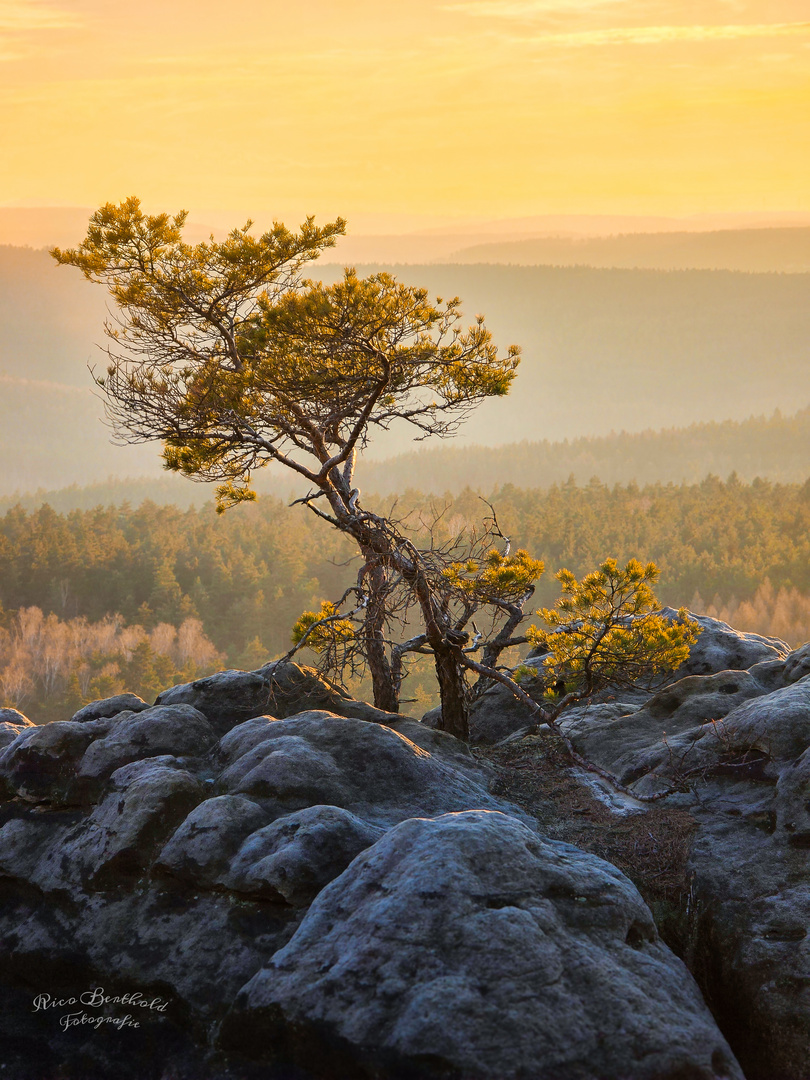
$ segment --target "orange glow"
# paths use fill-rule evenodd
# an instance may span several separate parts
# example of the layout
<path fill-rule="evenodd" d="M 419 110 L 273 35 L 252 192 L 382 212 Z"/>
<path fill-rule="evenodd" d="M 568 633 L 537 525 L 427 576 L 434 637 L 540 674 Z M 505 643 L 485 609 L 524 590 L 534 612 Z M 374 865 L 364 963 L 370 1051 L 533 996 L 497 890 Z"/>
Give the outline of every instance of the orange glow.
<path fill-rule="evenodd" d="M 225 8 L 208 0 L 145 0 L 135 8 L 94 0 L 0 0 L 0 136 L 3 148 L 0 205 L 96 205 L 137 192 L 147 205 L 295 217 L 370 214 L 501 216 L 553 213 L 687 213 L 738 210 L 810 210 L 810 31 L 805 0 L 476 0 L 381 5 L 371 0 L 313 0 L 293 7 L 275 0 L 234 0 Z"/>

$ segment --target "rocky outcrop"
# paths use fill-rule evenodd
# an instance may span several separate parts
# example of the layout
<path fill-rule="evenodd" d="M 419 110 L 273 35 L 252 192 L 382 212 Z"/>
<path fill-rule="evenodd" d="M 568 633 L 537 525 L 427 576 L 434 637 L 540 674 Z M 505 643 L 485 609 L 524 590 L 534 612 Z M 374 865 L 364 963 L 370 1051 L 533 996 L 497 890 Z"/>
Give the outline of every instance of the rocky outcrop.
<path fill-rule="evenodd" d="M 623 715 L 615 704 L 578 709 L 563 724 L 578 750 L 641 795 L 672 790 L 668 802 L 687 808 L 698 825 L 688 861 L 693 887 L 683 914 L 688 925 L 684 933 L 686 957 L 698 977 L 744 1067 L 749 1080 L 807 1080 L 810 1057 L 810 811 L 810 678 L 802 675 L 797 682 L 766 693 L 750 672 L 730 672 L 684 678 Z M 803 665 L 788 658 L 782 678 L 801 673 Z"/>
<path fill-rule="evenodd" d="M 0 749 L 10 744 L 23 730 L 34 726 L 30 720 L 14 708 L 2 708 L 0 712 Z"/>
<path fill-rule="evenodd" d="M 648 909 L 628 880 L 610 865 L 565 844 L 542 840 L 523 824 L 500 814 L 473 812 L 402 822 L 366 851 L 315 900 L 291 940 L 243 987 L 223 1025 L 220 1041 L 227 1046 L 283 1046 L 285 1056 L 315 1077 L 459 1076 L 493 1080 L 524 1076 L 539 1080 L 573 1080 L 580 1077 L 632 1077 L 637 1080 L 667 1077 L 742 1077 L 685 967 L 661 942 Z"/>
<path fill-rule="evenodd" d="M 123 693 L 107 698 L 92 702 L 77 711 L 70 719 L 74 722 L 82 722 L 117 716 L 124 711 L 139 712 L 149 708 L 149 704 L 137 695 L 132 693 Z"/>
<path fill-rule="evenodd" d="M 689 616 L 701 627 L 697 640 L 690 649 L 689 657 L 675 674 L 675 678 L 691 675 L 708 675 L 727 670 L 747 670 L 757 664 L 775 660 L 785 660 L 791 652 L 790 646 L 781 639 L 766 637 L 753 633 L 738 631 L 722 621 L 689 612 Z M 678 619 L 678 612 L 672 608 L 664 608 L 662 614 L 673 620 Z"/>
<path fill-rule="evenodd" d="M 159 695 L 156 705 L 190 705 L 202 712 L 220 735 L 241 721 L 268 714 L 278 718 L 284 718 L 306 710 L 326 710 L 341 716 L 382 723 L 394 718 L 394 714 L 385 713 L 364 702 L 352 698 L 313 669 L 292 663 L 274 661 L 255 671 L 228 670 L 193 682 L 172 687 Z"/>
<path fill-rule="evenodd" d="M 685 683 L 689 676 L 709 676 L 735 671 L 734 680 L 741 681 L 741 672 L 748 671 L 751 680 L 733 693 L 741 700 L 785 686 L 810 672 L 810 645 L 793 652 L 783 640 L 737 631 L 717 619 L 688 613 L 700 627 L 700 632 L 686 662 L 666 679 L 667 684 Z M 480 745 L 492 745 L 515 733 L 528 730 L 531 720 L 527 709 L 513 697 L 508 689 L 500 685 L 493 685 L 472 705 L 470 719 L 471 742 Z M 650 696 L 650 692 L 639 687 L 618 691 L 625 704 L 642 705 Z M 542 680 L 524 676 L 521 685 L 532 696 L 539 696 L 544 688 Z M 542 656 L 530 653 L 525 662 L 526 667 L 542 668 Z M 431 727 L 438 723 L 439 710 L 434 710 L 423 718 Z M 701 684 L 691 683 L 691 693 L 712 693 Z M 713 716 L 725 715 L 728 709 L 715 702 Z M 673 608 L 665 608 L 662 613 L 675 620 L 679 613 Z M 718 689 L 718 694 L 733 692 Z M 678 693 L 686 693 L 682 686 Z"/>
<path fill-rule="evenodd" d="M 743 1076 L 690 975 L 661 941 L 648 910 L 630 882 L 612 866 L 567 845 L 543 840 L 530 817 L 489 793 L 490 774 L 456 740 L 402 717 L 379 723 L 326 710 L 300 708 L 289 718 L 239 714 L 238 675 L 229 674 L 162 695 L 154 707 L 125 700 L 112 716 L 108 702 L 72 720 L 21 729 L 0 755 L 3 801 L 0 805 L 0 967 L 4 997 L 0 1031 L 7 1047 L 3 1075 L 11 1080 L 179 1077 L 198 1080 L 434 1077 L 571 1080 L 718 1080 Z M 242 711 L 254 713 L 259 698 L 252 697 Z"/>
<path fill-rule="evenodd" d="M 559 724 L 581 755 L 615 776 L 637 796 L 665 795 L 665 805 L 688 811 L 696 824 L 686 869 L 693 886 L 682 895 L 675 942 L 699 979 L 750 1080 L 807 1080 L 810 1075 L 810 758 L 810 643 L 792 652 L 782 640 L 741 633 L 716 620 L 694 615 L 702 630 L 686 662 L 657 693 L 637 686 L 565 711 Z M 502 687 L 494 686 L 472 706 L 471 740 L 484 747 L 529 730 L 530 714 Z M 617 811 L 644 814 L 645 804 L 624 796 L 608 796 L 603 783 L 576 769 L 577 780 Z M 542 683 L 526 680 L 523 688 L 542 692 Z"/>

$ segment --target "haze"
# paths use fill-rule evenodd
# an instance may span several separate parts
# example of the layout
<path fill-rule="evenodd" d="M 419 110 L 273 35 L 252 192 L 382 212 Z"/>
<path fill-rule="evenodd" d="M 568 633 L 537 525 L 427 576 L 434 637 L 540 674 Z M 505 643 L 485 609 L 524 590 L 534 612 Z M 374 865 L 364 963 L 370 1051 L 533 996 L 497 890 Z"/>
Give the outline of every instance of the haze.
<path fill-rule="evenodd" d="M 210 215 L 223 212 L 291 218 L 344 214 L 359 231 L 405 231 L 455 220 L 567 213 L 671 215 L 810 210 L 806 179 L 810 162 L 810 27 L 805 0 L 422 0 L 384 6 L 373 0 L 313 0 L 293 5 L 273 0 L 234 0 L 226 8 L 207 0 L 142 1 L 136 8 L 97 0 L 1 0 L 0 13 L 0 128 L 4 160 L 0 181 L 0 206 L 94 206 L 136 192 L 148 205 Z"/>

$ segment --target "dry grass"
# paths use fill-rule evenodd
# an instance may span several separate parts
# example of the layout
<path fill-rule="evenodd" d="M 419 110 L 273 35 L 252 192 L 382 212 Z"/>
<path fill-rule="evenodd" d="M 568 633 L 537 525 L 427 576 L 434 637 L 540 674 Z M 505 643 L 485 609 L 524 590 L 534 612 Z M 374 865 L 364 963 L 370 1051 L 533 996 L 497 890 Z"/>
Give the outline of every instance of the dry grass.
<path fill-rule="evenodd" d="M 552 734 L 541 734 L 503 747 L 477 751 L 498 770 L 495 793 L 513 802 L 537 819 L 542 832 L 551 838 L 565 841 L 611 862 L 628 876 L 651 907 L 683 907 L 689 890 L 688 856 L 696 822 L 687 811 L 655 802 L 638 814 L 617 815 L 591 794 L 573 774 L 563 746 Z"/>

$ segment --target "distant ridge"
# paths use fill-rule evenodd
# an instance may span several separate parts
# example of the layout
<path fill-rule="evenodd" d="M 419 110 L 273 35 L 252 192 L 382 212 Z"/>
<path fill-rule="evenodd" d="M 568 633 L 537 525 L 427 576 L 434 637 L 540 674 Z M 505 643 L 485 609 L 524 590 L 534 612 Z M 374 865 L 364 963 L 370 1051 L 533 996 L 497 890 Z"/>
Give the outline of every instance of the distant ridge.
<path fill-rule="evenodd" d="M 603 269 L 646 269 L 669 270 L 714 269 L 754 272 L 784 272 L 797 273 L 810 271 L 810 227 L 768 227 L 700 232 L 683 231 L 621 234 L 607 237 L 540 237 L 474 244 L 452 252 L 448 257 L 449 261 L 461 263 L 488 263 L 520 265 L 586 266 Z"/>
<path fill-rule="evenodd" d="M 592 252 L 585 256 L 588 265 L 662 268 L 779 269 L 783 266 L 747 265 L 744 250 L 732 252 L 736 261 L 730 265 L 724 248 L 719 253 L 725 262 L 666 263 L 667 254 L 680 236 L 697 238 L 710 233 L 741 234 L 774 230 L 787 233 L 810 228 L 810 213 L 801 211 L 695 214 L 685 217 L 620 214 L 544 214 L 520 217 L 453 219 L 429 223 L 388 215 L 350 215 L 348 232 L 320 263 L 384 262 L 405 264 L 463 261 L 574 265 L 583 261 L 582 244 L 597 240 Z M 0 244 L 42 249 L 77 245 L 84 237 L 93 207 L 20 207 L 0 206 Z M 192 210 L 186 229 L 186 238 L 193 243 L 207 238 L 211 232 L 222 238 L 230 228 L 241 225 L 248 216 L 257 220 L 256 231 L 270 227 L 272 215 L 260 214 L 249 208 L 232 211 Z M 625 262 L 622 252 L 631 236 L 647 237 L 650 243 L 642 248 L 643 262 Z M 622 240 L 614 261 L 599 261 L 615 240 Z M 150 210 L 173 210 L 175 206 L 146 207 Z M 744 238 L 735 246 L 745 248 Z"/>
<path fill-rule="evenodd" d="M 724 479 L 735 473 L 742 482 L 760 479 L 784 483 L 804 482 L 810 475 L 810 406 L 789 417 L 778 412 L 741 421 L 693 424 L 687 427 L 568 440 L 525 441 L 496 447 L 441 445 L 379 461 L 365 460 L 359 465 L 357 477 L 366 493 L 388 495 L 411 490 L 433 495 L 456 494 L 468 488 L 486 495 L 511 484 L 523 489 L 544 489 L 573 479 L 582 488 L 595 478 L 604 484 L 700 483 L 709 473 Z M 29 512 L 46 503 L 61 513 L 102 505 L 139 504 L 146 500 L 183 507 L 202 505 L 213 498 L 213 486 L 193 483 L 166 473 L 160 478 L 138 477 L 120 480 L 114 477 L 89 485 L 17 493 L 0 498 L 0 514 L 18 505 Z M 299 489 L 285 476 L 266 472 L 255 477 L 258 493 L 289 499 Z"/>
<path fill-rule="evenodd" d="M 659 431 L 771 413 L 779 407 L 786 416 L 810 400 L 807 377 L 810 354 L 810 274 L 759 273 L 460 265 L 422 265 L 394 272 L 440 297 L 462 296 L 466 320 L 483 311 L 499 348 L 516 341 L 524 349 L 518 379 L 509 397 L 484 402 L 461 428 L 455 446 L 497 446 L 545 438 L 551 443 L 582 436 L 608 436 L 611 431 Z M 106 291 L 52 261 L 45 251 L 0 246 L 0 450 L 0 495 L 103 482 L 112 470 L 120 475 L 163 477 L 158 446 L 142 445 L 112 448 L 87 366 L 105 364 L 103 326 L 108 310 Z M 371 450 L 378 459 L 414 452 L 413 432 L 401 425 L 376 437 Z M 603 475 L 600 463 L 564 465 L 579 476 Z M 341 275 L 337 266 L 321 266 L 318 273 L 327 281 Z M 775 455 L 767 468 L 785 468 L 789 459 Z M 697 475 L 677 460 L 674 476 Z M 374 263 L 358 270 L 367 273 L 391 267 Z M 733 462 L 721 469 L 744 469 Z"/>
<path fill-rule="evenodd" d="M 457 492 L 467 487 L 486 493 L 510 482 L 521 488 L 543 488 L 566 481 L 572 476 L 581 487 L 594 478 L 609 485 L 620 483 L 696 483 L 711 474 L 725 478 L 735 472 L 741 481 L 749 482 L 758 477 L 779 482 L 802 482 L 810 476 L 810 406 L 787 418 L 777 410 L 770 416 L 751 417 L 742 421 L 696 423 L 686 427 L 556 441 L 527 441 L 495 447 L 445 445 L 399 455 L 381 462 L 366 462 L 357 476 L 368 490 L 386 494 L 411 488 L 431 493 Z"/>

